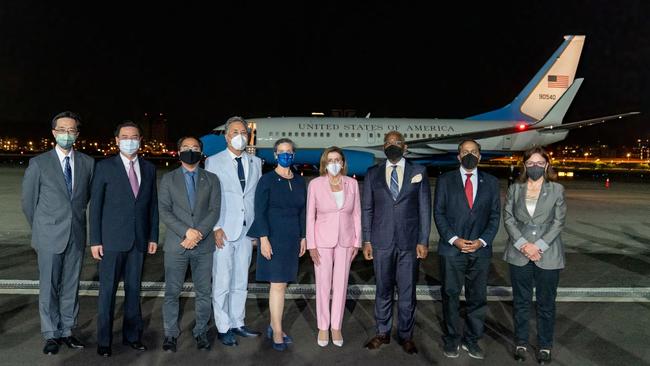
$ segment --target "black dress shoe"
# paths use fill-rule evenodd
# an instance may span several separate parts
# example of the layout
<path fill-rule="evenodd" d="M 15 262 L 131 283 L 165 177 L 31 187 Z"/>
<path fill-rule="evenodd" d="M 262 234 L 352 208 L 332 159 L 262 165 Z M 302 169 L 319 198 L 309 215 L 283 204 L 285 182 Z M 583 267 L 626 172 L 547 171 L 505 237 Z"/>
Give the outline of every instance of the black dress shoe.
<path fill-rule="evenodd" d="M 130 346 L 132 349 L 140 351 L 144 351 L 148 349 L 147 348 L 144 344 L 139 341 L 130 342 L 126 340 L 124 340 L 123 343 L 123 345 Z"/>
<path fill-rule="evenodd" d="M 86 347 L 83 343 L 73 336 L 67 336 L 69 337 L 64 337 L 60 338 L 60 341 L 67 346 L 72 349 L 83 349 Z"/>
<path fill-rule="evenodd" d="M 106 347 L 98 346 L 97 349 L 98 356 L 99 355 L 103 357 L 109 357 L 113 354 L 112 353 L 111 347 Z"/>
<path fill-rule="evenodd" d="M 53 338 L 51 338 L 46 340 L 45 345 L 43 349 L 43 353 L 49 355 L 53 355 L 58 353 L 59 349 L 59 343 Z"/>
<path fill-rule="evenodd" d="M 196 337 L 195 337 L 197 348 L 197 349 L 202 350 L 209 350 L 210 348 L 210 344 L 206 333 L 203 333 Z"/>
<path fill-rule="evenodd" d="M 164 340 L 163 345 L 162 347 L 164 351 L 169 352 L 176 352 L 177 350 L 177 341 L 176 337 L 165 337 Z"/>
<path fill-rule="evenodd" d="M 243 326 L 239 328 L 232 328 L 231 331 L 236 335 L 242 337 L 257 337 L 261 335 L 261 332 L 251 329 L 246 326 Z"/>

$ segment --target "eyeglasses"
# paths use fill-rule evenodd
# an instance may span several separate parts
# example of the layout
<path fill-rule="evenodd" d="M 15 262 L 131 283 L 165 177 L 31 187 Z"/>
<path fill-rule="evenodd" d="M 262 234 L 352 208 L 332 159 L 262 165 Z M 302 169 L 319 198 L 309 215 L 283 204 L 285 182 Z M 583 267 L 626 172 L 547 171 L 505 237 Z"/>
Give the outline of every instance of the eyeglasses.
<path fill-rule="evenodd" d="M 201 151 L 199 147 L 182 146 L 180 150 L 181 152 L 186 151 L 192 151 L 199 152 Z"/>
<path fill-rule="evenodd" d="M 72 134 L 77 134 L 79 131 L 76 129 L 62 129 L 58 128 L 60 129 L 54 129 L 57 133 L 61 133 L 61 134 L 65 133 Z"/>
<path fill-rule="evenodd" d="M 525 163 L 526 168 L 527 167 L 532 167 L 536 166 L 541 167 L 545 167 L 547 163 L 544 161 L 536 161 L 538 162 L 533 161 L 529 161 Z"/>

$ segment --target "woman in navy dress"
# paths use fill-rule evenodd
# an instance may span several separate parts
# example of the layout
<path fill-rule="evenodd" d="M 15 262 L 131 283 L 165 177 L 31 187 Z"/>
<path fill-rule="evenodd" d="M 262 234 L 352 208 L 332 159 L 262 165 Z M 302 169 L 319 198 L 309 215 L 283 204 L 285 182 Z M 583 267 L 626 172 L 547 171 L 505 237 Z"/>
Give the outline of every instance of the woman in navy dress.
<path fill-rule="evenodd" d="M 282 320 L 287 283 L 296 282 L 299 258 L 306 252 L 305 229 L 306 183 L 301 175 L 294 175 L 290 168 L 293 162 L 295 146 L 292 140 L 284 138 L 278 140 L 274 146 L 274 153 L 279 165 L 274 170 L 262 176 L 257 185 L 255 197 L 255 218 L 247 236 L 258 238 L 260 244 L 257 257 L 256 280 L 270 282 L 269 301 L 271 324 L 267 330 L 267 337 L 272 340 L 274 349 L 284 351 L 293 340 L 282 331 Z"/>

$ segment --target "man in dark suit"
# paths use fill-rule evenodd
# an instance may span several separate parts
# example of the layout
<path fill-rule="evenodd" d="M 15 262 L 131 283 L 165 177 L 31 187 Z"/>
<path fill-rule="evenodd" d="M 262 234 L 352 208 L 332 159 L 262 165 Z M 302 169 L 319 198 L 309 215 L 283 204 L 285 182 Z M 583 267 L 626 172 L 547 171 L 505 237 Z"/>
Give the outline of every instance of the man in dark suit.
<path fill-rule="evenodd" d="M 407 148 L 403 135 L 395 130 L 385 134 L 384 145 L 387 161 L 371 167 L 367 172 L 363 186 L 362 207 L 363 253 L 366 260 L 374 260 L 374 267 L 376 282 L 376 300 L 375 304 L 376 334 L 365 346 L 369 349 L 377 349 L 383 344 L 389 344 L 392 324 L 394 289 L 397 285 L 398 297 L 398 342 L 408 354 L 418 353 L 413 340 L 416 300 L 415 294 L 418 271 L 419 259 L 425 259 L 428 253 L 428 244 L 431 225 L 431 194 L 426 168 L 406 161 L 403 156 Z"/>
<path fill-rule="evenodd" d="M 60 344 L 64 343 L 70 348 L 80 349 L 85 347 L 70 331 L 76 326 L 79 307 L 78 298 L 79 281 L 86 242 L 86 210 L 90 193 L 90 183 L 94 168 L 94 159 L 73 149 L 73 144 L 79 133 L 80 117 L 72 112 L 62 112 L 52 119 L 52 132 L 57 144 L 54 149 L 30 159 L 22 184 L 22 205 L 23 211 L 32 230 L 32 238 L 31 245 L 37 252 L 39 275 L 39 311 L 41 323 L 41 332 L 46 341 L 43 351 L 46 354 L 58 354 Z"/>
<path fill-rule="evenodd" d="M 160 186 L 159 199 L 160 217 L 166 227 L 164 250 L 165 284 L 165 298 L 163 309 L 164 332 L 163 351 L 176 352 L 177 341 L 180 331 L 178 324 L 179 316 L 179 299 L 189 264 L 191 268 L 195 294 L 195 325 L 193 333 L 198 349 L 207 351 L 210 347 L 207 335 L 208 323 L 212 313 L 211 280 L 215 247 L 215 240 L 212 233 L 213 228 L 219 218 L 221 193 L 219 180 L 217 176 L 199 167 L 202 156 L 202 143 L 196 137 L 183 137 L 177 142 L 181 166 L 163 176 Z"/>
<path fill-rule="evenodd" d="M 98 354 L 108 358 L 111 354 L 112 332 L 115 299 L 118 283 L 123 276 L 124 283 L 124 317 L 122 335 L 123 344 L 140 351 L 147 350 L 141 341 L 143 325 L 140 304 L 141 275 L 145 252 L 152 254 L 156 253 L 158 238 L 158 211 L 155 166 L 137 155 L 141 139 L 141 130 L 134 122 L 126 121 L 118 126 L 115 131 L 115 141 L 121 151 L 118 155 L 101 161 L 97 164 L 92 183 L 90 207 L 90 239 L 92 255 L 99 263 L 98 332 Z"/>
<path fill-rule="evenodd" d="M 443 174 L 438 178 L 435 189 L 434 219 L 440 238 L 438 246 L 442 283 L 441 291 L 443 307 L 444 327 L 444 355 L 451 358 L 458 358 L 460 346 L 473 358 L 484 359 L 484 354 L 477 342 L 482 337 L 484 329 L 484 320 L 487 308 L 487 279 L 492 252 L 492 243 L 498 230 L 500 217 L 500 205 L 499 182 L 494 176 L 477 170 L 477 166 L 480 159 L 480 146 L 475 140 L 462 141 L 458 148 L 460 168 Z M 467 316 L 464 333 L 460 330 L 459 295 L 465 285 Z"/>

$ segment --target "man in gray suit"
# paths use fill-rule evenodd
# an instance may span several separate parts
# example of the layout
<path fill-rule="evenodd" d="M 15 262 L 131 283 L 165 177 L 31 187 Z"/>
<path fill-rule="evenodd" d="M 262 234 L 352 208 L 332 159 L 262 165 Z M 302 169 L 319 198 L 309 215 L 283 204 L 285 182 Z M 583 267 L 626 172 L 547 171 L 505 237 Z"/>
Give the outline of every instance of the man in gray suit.
<path fill-rule="evenodd" d="M 208 324 L 211 314 L 211 279 L 215 242 L 212 235 L 212 229 L 219 218 L 220 208 L 220 183 L 217 176 L 203 169 L 198 166 L 202 156 L 202 142 L 195 137 L 184 137 L 177 141 L 181 167 L 164 175 L 161 181 L 159 193 L 159 210 L 160 218 L 167 227 L 164 246 L 165 284 L 165 298 L 163 308 L 164 334 L 163 351 L 176 352 L 177 339 L 180 332 L 178 325 L 179 313 L 179 299 L 188 265 L 191 269 L 195 293 L 195 304 L 196 322 L 193 332 L 198 349 L 207 350 L 211 347 L 207 337 Z"/>
<path fill-rule="evenodd" d="M 86 243 L 86 211 L 90 193 L 89 187 L 94 168 L 94 159 L 73 149 L 73 144 L 79 134 L 80 118 L 75 113 L 67 111 L 56 115 L 52 121 L 52 133 L 57 143 L 54 149 L 30 159 L 22 184 L 22 209 L 32 230 L 31 244 L 37 253 L 39 273 L 39 309 L 41 324 L 41 333 L 46 341 L 43 352 L 50 355 L 58 353 L 59 346 L 65 343 L 69 348 L 80 349 L 85 345 L 72 335 L 72 330 L 76 325 L 79 307 L 78 298 L 78 290 L 84 251 Z"/>

